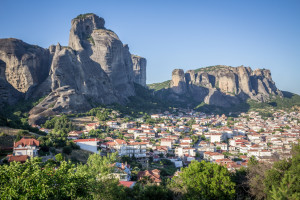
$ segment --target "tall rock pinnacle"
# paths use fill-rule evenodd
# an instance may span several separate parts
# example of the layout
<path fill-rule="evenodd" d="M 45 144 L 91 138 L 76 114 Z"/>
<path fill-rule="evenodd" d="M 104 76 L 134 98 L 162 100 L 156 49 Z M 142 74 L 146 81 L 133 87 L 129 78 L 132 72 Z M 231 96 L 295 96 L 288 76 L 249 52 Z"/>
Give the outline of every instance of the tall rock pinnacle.
<path fill-rule="evenodd" d="M 132 62 L 133 64 L 134 78 L 134 82 L 139 84 L 145 87 L 146 87 L 146 70 L 147 60 L 145 58 L 135 55 L 131 55 Z"/>

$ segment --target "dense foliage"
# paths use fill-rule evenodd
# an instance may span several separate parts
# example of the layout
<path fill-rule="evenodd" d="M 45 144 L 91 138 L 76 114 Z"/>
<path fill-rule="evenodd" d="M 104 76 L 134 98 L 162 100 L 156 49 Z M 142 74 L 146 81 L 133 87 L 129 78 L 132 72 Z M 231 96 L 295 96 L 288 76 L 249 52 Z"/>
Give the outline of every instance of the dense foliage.
<path fill-rule="evenodd" d="M 58 116 L 54 117 L 51 119 L 46 121 L 43 125 L 44 128 L 53 129 L 52 132 L 60 134 L 65 135 L 71 131 L 75 130 L 75 126 L 73 125 L 71 121 L 66 115 L 61 115 L 63 116 Z"/>
<path fill-rule="evenodd" d="M 170 188 L 178 195 L 185 199 L 233 199 L 235 192 L 235 183 L 231 179 L 231 175 L 229 171 L 225 167 L 203 161 L 201 162 L 193 161 L 188 167 L 183 169 L 182 173 L 181 173 L 171 181 Z"/>
<path fill-rule="evenodd" d="M 200 162 L 194 161 L 187 167 L 182 169 L 178 176 L 172 178 L 158 186 L 151 183 L 138 182 L 133 188 L 126 188 L 120 185 L 118 180 L 110 175 L 113 171 L 112 164 L 119 160 L 116 153 L 106 156 L 102 156 L 95 154 L 90 155 L 86 164 L 78 164 L 77 166 L 69 162 L 64 161 L 61 154 L 56 155 L 56 161 L 48 160 L 45 164 L 38 158 L 32 159 L 23 164 L 13 162 L 8 165 L 4 165 L 0 166 L 0 199 L 251 199 L 290 199 L 295 200 L 300 198 L 300 176 L 299 172 L 300 162 L 300 148 L 298 144 L 293 151 L 293 158 L 276 162 L 273 166 L 260 163 L 254 159 L 249 160 L 249 169 L 243 168 L 235 172 L 229 172 L 225 167 L 204 161 Z M 169 165 L 168 161 L 166 159 L 161 163 L 165 166 Z"/>
<path fill-rule="evenodd" d="M 87 195 L 88 187 L 85 183 L 86 179 L 81 173 L 75 173 L 75 167 L 70 163 L 63 161 L 59 163 L 59 167 L 55 168 L 57 165 L 55 162 L 44 164 L 38 159 L 32 159 L 23 164 L 13 162 L 9 165 L 0 166 L 0 198 L 3 199 L 69 199 L 82 198 Z"/>
<path fill-rule="evenodd" d="M 32 108 L 42 101 L 44 97 L 40 99 L 33 99 L 21 101 L 13 105 L 7 105 L 1 108 L 0 111 L 0 126 L 7 126 L 13 128 L 28 130 L 35 133 L 44 134 L 41 132 L 36 128 L 31 127 L 28 123 L 28 119 L 29 115 L 28 113 L 30 110 Z"/>
<path fill-rule="evenodd" d="M 249 194 L 256 199 L 289 199 L 293 200 L 300 199 L 300 144 L 293 146 L 292 158 L 284 160 L 280 160 L 271 165 L 267 163 L 260 163 L 253 159 L 250 161 L 245 181 L 249 188 Z"/>

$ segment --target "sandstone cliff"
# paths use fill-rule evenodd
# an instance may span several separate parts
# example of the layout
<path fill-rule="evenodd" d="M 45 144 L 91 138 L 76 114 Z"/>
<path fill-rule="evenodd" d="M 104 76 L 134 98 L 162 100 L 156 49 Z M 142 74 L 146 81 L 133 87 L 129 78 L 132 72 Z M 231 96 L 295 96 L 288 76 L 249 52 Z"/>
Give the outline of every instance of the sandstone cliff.
<path fill-rule="evenodd" d="M 133 96 L 135 94 L 134 90 L 133 81 L 133 65 L 131 59 L 131 55 L 129 51 L 128 45 L 124 45 L 113 31 L 109 30 L 104 27 L 105 22 L 103 18 L 99 18 L 99 17 L 93 14 L 89 14 L 84 17 L 80 18 L 76 18 L 72 20 L 72 27 L 70 33 L 69 42 L 69 46 L 75 50 L 81 52 L 85 52 L 86 56 L 94 62 L 99 64 L 99 65 L 109 77 L 112 84 L 121 98 L 125 99 L 129 96 Z"/>
<path fill-rule="evenodd" d="M 134 78 L 134 82 L 139 84 L 145 87 L 146 87 L 146 64 L 147 62 L 145 58 L 135 55 L 131 55 L 132 62 L 133 64 Z"/>
<path fill-rule="evenodd" d="M 30 45 L 22 41 L 17 39 L 10 38 L 8 39 L 0 39 L 0 82 L 1 80 L 0 89 L 0 105 L 4 103 L 12 104 L 21 99 L 29 97 L 37 86 L 44 81 L 47 77 L 49 72 L 50 54 L 48 50 L 34 45 Z"/>
<path fill-rule="evenodd" d="M 135 75 L 132 57 L 129 51 L 128 45 L 124 45 L 113 31 L 106 29 L 104 19 L 92 14 L 80 15 L 72 20 L 68 47 L 63 47 L 58 44 L 56 46 L 52 45 L 47 50 L 34 45 L 30 45 L 16 39 L 4 39 L 0 40 L 0 106 L 4 103 L 12 103 L 25 98 L 38 98 L 46 95 L 44 100 L 31 110 L 29 120 L 30 124 L 43 122 L 46 117 L 57 114 L 66 113 L 83 112 L 99 104 L 122 103 L 126 103 L 129 96 L 135 95 L 134 82 Z"/>
<path fill-rule="evenodd" d="M 212 67 L 202 68 L 195 70 L 190 70 L 185 73 L 182 69 L 177 69 L 173 70 L 169 89 L 164 89 L 169 92 L 168 98 L 178 101 L 187 102 L 185 101 L 204 102 L 211 105 L 226 107 L 245 101 L 250 98 L 251 99 L 259 101 L 266 101 L 276 95 L 282 96 L 281 91 L 277 89 L 271 75 L 270 70 L 262 69 L 253 70 L 249 67 L 239 66 L 241 67 L 219 66 L 214 66 Z M 157 93 L 165 92 L 164 90 Z"/>

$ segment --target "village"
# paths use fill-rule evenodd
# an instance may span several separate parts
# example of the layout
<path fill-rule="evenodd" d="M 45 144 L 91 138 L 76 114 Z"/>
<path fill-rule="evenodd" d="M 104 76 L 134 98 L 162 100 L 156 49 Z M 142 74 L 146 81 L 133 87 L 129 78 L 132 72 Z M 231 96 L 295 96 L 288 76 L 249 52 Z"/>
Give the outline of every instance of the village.
<path fill-rule="evenodd" d="M 167 111 L 163 113 L 150 115 L 150 119 L 147 124 L 143 117 L 132 120 L 98 121 L 92 117 L 92 123 L 84 123 L 81 128 L 83 130 L 76 130 L 69 132 L 67 138 L 75 143 L 83 150 L 93 153 L 100 153 L 104 155 L 116 152 L 120 158 L 124 158 L 125 162 L 115 163 L 116 170 L 115 176 L 119 179 L 121 184 L 127 187 L 133 187 L 136 182 L 147 176 L 154 183 L 159 185 L 162 181 L 161 172 L 166 166 L 160 163 L 170 163 L 175 170 L 171 174 L 167 174 L 170 178 L 180 172 L 182 167 L 188 166 L 193 160 L 200 161 L 204 160 L 224 166 L 230 171 L 235 171 L 243 167 L 247 167 L 249 159 L 254 158 L 260 162 L 267 162 L 272 163 L 279 160 L 291 157 L 291 151 L 293 144 L 297 144 L 299 140 L 300 130 L 300 113 L 296 112 L 274 111 L 272 116 L 261 116 L 259 112 L 252 111 L 247 113 L 242 113 L 236 117 L 208 114 L 185 109 L 180 109 L 173 112 Z M 38 156 L 39 144 L 38 140 L 31 138 L 23 138 L 14 144 L 13 155 L 9 156 L 8 162 L 17 161 L 23 162 L 30 157 Z M 92 133 L 97 130 L 105 131 L 112 130 L 108 136 L 104 138 L 95 137 Z M 128 165 L 132 159 L 139 164 L 135 175 L 132 175 L 133 166 Z M 46 133 L 50 133 L 52 130 L 35 126 Z"/>

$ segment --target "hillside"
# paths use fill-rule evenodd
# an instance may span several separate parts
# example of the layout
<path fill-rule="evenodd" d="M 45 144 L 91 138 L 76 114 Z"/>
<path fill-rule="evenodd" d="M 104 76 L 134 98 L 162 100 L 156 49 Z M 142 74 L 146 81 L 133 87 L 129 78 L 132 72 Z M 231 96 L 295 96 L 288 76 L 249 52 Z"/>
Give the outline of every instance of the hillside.
<path fill-rule="evenodd" d="M 157 91 L 163 89 L 169 88 L 170 86 L 170 84 L 171 80 L 169 80 L 159 83 L 157 83 L 147 84 L 148 88 L 152 90 Z"/>

